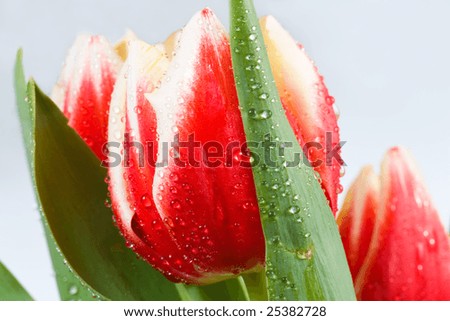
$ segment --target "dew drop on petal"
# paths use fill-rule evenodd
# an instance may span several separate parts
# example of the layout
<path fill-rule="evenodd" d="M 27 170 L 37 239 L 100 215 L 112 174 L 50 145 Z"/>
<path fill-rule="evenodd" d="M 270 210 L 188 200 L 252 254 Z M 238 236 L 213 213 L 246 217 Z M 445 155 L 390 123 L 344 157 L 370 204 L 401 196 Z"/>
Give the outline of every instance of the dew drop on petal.
<path fill-rule="evenodd" d="M 176 200 L 172 200 L 170 203 L 171 207 L 175 209 L 180 209 L 181 207 L 181 205 L 179 201 L 175 199 Z"/>
<path fill-rule="evenodd" d="M 150 197 L 149 194 L 145 193 L 147 194 L 145 194 L 141 197 L 141 201 L 144 206 L 144 207 L 148 208 L 152 206 L 152 202 Z"/>

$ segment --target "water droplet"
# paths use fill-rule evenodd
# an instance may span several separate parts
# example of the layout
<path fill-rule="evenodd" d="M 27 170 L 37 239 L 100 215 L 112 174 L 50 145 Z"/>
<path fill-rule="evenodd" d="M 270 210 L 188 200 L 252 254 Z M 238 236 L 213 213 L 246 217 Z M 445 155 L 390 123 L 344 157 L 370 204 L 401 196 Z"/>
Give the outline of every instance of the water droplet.
<path fill-rule="evenodd" d="M 255 83 L 253 84 L 249 87 L 253 90 L 257 90 L 261 88 L 262 86 L 262 85 L 258 83 Z"/>
<path fill-rule="evenodd" d="M 106 199 L 104 203 L 107 208 L 111 208 L 112 205 L 110 201 L 108 200 L 110 199 Z"/>
<path fill-rule="evenodd" d="M 257 35 L 253 33 L 251 33 L 248 38 L 249 38 L 250 41 L 255 41 L 257 37 Z"/>
<path fill-rule="evenodd" d="M 248 111 L 249 116 L 253 119 L 258 120 L 264 120 L 268 119 L 272 116 L 272 112 L 271 111 L 266 109 L 259 111 L 253 108 Z"/>
<path fill-rule="evenodd" d="M 169 176 L 171 180 L 175 182 L 179 180 L 179 176 L 177 174 L 173 173 L 172 172 Z"/>
<path fill-rule="evenodd" d="M 291 283 L 287 277 L 282 277 L 281 280 L 282 283 L 287 286 L 290 286 Z"/>
<path fill-rule="evenodd" d="M 291 206 L 288 210 L 289 213 L 291 214 L 295 214 L 299 212 L 300 210 L 300 208 L 296 206 Z"/>
<path fill-rule="evenodd" d="M 262 100 L 266 100 L 267 99 L 269 95 L 266 93 L 262 93 L 258 98 Z"/>
<path fill-rule="evenodd" d="M 336 193 L 339 194 L 343 192 L 343 186 L 341 184 L 337 184 L 336 187 Z"/>
<path fill-rule="evenodd" d="M 144 207 L 148 208 L 152 206 L 152 201 L 149 195 L 149 194 L 145 193 L 147 194 L 145 194 L 141 197 L 141 201 L 144 206 Z"/>
<path fill-rule="evenodd" d="M 253 60 L 255 57 L 253 54 L 249 54 L 245 56 L 245 59 L 249 61 Z"/>
<path fill-rule="evenodd" d="M 171 207 L 175 209 L 180 209 L 181 207 L 181 205 L 179 201 L 175 199 L 176 200 L 172 200 L 170 203 Z"/>
<path fill-rule="evenodd" d="M 341 177 L 345 176 L 346 170 L 345 166 L 341 166 L 339 173 L 340 177 Z"/>
<path fill-rule="evenodd" d="M 72 295 L 76 295 L 78 293 L 78 289 L 77 286 L 73 285 L 72 284 L 69 288 L 69 294 Z"/>
<path fill-rule="evenodd" d="M 329 105 L 333 105 L 335 101 L 334 97 L 332 96 L 327 96 L 325 99 L 326 103 Z"/>
<path fill-rule="evenodd" d="M 272 280 L 276 280 L 277 278 L 277 277 L 274 271 L 272 270 L 267 270 L 266 273 L 267 278 L 271 279 Z"/>
<path fill-rule="evenodd" d="M 310 249 L 306 249 L 308 250 L 297 250 L 296 253 L 297 258 L 303 260 L 310 260 L 312 257 L 312 250 Z"/>
<path fill-rule="evenodd" d="M 311 235 L 311 233 L 305 233 L 304 236 L 305 238 L 309 238 Z"/>
<path fill-rule="evenodd" d="M 279 236 L 275 236 L 271 238 L 270 243 L 274 245 L 276 245 L 276 246 L 281 244 L 281 240 Z"/>

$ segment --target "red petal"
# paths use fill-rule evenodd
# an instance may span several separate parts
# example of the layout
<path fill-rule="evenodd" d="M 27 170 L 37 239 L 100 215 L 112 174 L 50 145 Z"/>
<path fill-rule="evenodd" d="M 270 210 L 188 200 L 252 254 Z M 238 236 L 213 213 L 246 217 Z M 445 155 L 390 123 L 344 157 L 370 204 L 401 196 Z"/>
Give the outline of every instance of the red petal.
<path fill-rule="evenodd" d="M 339 157 L 327 160 L 327 152 L 339 147 L 339 129 L 333 107 L 334 98 L 330 96 L 321 76 L 318 72 L 317 68 L 306 54 L 303 49 L 272 16 L 261 18 L 261 26 L 275 80 L 282 102 L 291 125 L 301 146 L 305 146 L 307 150 L 306 155 L 314 169 L 320 174 L 321 182 L 325 194 L 330 203 L 333 213 L 337 213 L 337 196 L 342 190 L 340 183 L 340 169 L 342 164 Z"/>
<path fill-rule="evenodd" d="M 383 163 L 381 179 L 381 202 L 375 225 L 374 236 L 365 262 L 361 269 L 356 282 L 357 297 L 363 300 L 450 300 L 450 243 L 446 232 L 443 226 L 412 160 L 405 150 L 398 148 L 393 148 L 387 154 Z"/>
<path fill-rule="evenodd" d="M 337 219 L 342 240 L 353 279 L 355 280 L 366 256 L 372 238 L 374 225 L 379 199 L 379 180 L 373 171 L 372 167 L 369 166 L 364 168 L 350 188 L 346 196 L 344 203 Z"/>
<path fill-rule="evenodd" d="M 154 164 L 140 163 L 142 156 L 144 161 L 149 161 L 156 158 L 157 149 L 143 152 L 135 147 L 140 143 L 145 147 L 147 142 L 156 144 L 156 117 L 153 109 L 143 95 L 153 90 L 167 68 L 169 63 L 164 51 L 139 41 L 131 41 L 127 47 L 127 60 L 118 78 L 111 102 L 111 111 L 109 121 L 109 142 L 120 143 L 120 148 L 114 151 L 116 155 L 120 155 L 124 158 L 120 164 L 109 164 L 110 186 L 112 202 L 117 224 L 129 245 L 133 250 L 172 280 L 188 280 L 197 274 L 184 260 L 179 261 L 181 254 L 159 214 L 152 196 L 152 188 L 155 170 Z M 147 229 L 151 229 L 151 233 L 146 233 Z M 123 140 L 126 134 L 128 139 Z"/>
<path fill-rule="evenodd" d="M 110 169 L 113 200 L 118 222 L 126 238 L 134 244 L 135 251 L 170 278 L 189 283 L 205 284 L 231 277 L 238 273 L 260 267 L 264 262 L 264 242 L 251 169 L 243 167 L 235 160 L 228 166 L 211 167 L 201 160 L 205 152 L 198 148 L 194 154 L 199 165 L 177 166 L 173 157 L 168 157 L 168 166 L 154 168 L 154 162 L 139 168 L 136 153 L 132 168 L 124 169 Z M 173 143 L 175 134 L 179 134 L 179 141 L 187 141 L 190 134 L 195 134 L 195 141 L 204 144 L 212 141 L 225 148 L 230 141 L 246 142 L 234 84 L 228 40 L 222 26 L 208 9 L 195 16 L 184 29 L 176 42 L 175 54 L 165 77 L 157 89 L 147 88 L 137 92 L 151 92 L 148 96 L 150 103 L 144 102 L 138 93 L 136 100 L 139 110 L 127 100 L 126 127 L 119 128 L 119 138 L 125 131 L 134 133 L 134 141 L 159 143 L 158 150 L 150 155 L 161 161 L 164 157 L 163 142 Z M 180 148 L 181 162 L 187 158 L 187 150 Z M 132 73 L 128 75 L 127 88 L 136 76 Z M 239 147 L 233 151 L 232 159 L 239 157 Z M 110 127 L 110 138 L 115 136 L 114 130 Z M 138 66 L 131 65 L 132 70 L 140 70 Z M 152 83 L 159 82 L 156 76 Z M 154 73 L 150 70 L 143 75 Z M 139 88 L 138 84 L 130 88 Z M 124 101 L 124 97 L 115 99 Z M 221 157 L 223 163 L 227 157 Z"/>
<path fill-rule="evenodd" d="M 67 58 L 60 78 L 52 94 L 53 99 L 69 120 L 69 124 L 89 146 L 100 159 L 105 159 L 101 149 L 107 141 L 107 129 L 109 105 L 117 73 L 122 63 L 112 47 L 104 37 L 98 36 L 79 36 L 71 49 Z"/>

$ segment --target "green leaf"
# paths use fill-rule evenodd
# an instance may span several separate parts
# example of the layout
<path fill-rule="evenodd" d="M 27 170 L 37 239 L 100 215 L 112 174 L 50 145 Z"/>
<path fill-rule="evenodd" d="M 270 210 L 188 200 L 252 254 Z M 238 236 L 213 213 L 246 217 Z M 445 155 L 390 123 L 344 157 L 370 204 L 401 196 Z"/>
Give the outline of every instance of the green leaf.
<path fill-rule="evenodd" d="M 28 160 L 29 168 L 32 178 L 35 191 L 34 164 L 34 150 L 35 146 L 34 135 L 34 117 L 35 119 L 34 97 L 27 97 L 27 85 L 24 74 L 22 63 L 22 50 L 18 50 L 15 67 L 15 90 L 19 116 L 22 128 L 22 132 Z M 87 288 L 83 286 L 80 280 L 75 274 L 71 272 L 59 250 L 52 236 L 47 224 L 44 224 L 44 229 L 50 254 L 54 269 L 61 300 L 81 300 L 85 301 L 94 299 L 91 293 Z M 38 198 L 37 200 L 43 222 L 46 222 L 41 211 L 42 207 Z"/>
<path fill-rule="evenodd" d="M 28 293 L 17 280 L 0 261 L 0 301 L 29 301 L 33 300 L 31 296 Z"/>
<path fill-rule="evenodd" d="M 30 122 L 23 125 L 24 130 L 31 130 L 32 139 L 30 144 L 31 168 L 35 178 L 35 186 L 44 218 L 44 224 L 48 225 L 50 235 L 55 241 L 64 258 L 64 262 L 87 288 L 92 296 L 102 299 L 123 300 L 178 300 L 179 296 L 175 285 L 167 280 L 158 272 L 145 262 L 139 260 L 133 252 L 125 246 L 124 241 L 113 224 L 111 211 L 104 204 L 107 193 L 107 187 L 104 181 L 106 170 L 100 167 L 99 161 L 77 134 L 67 124 L 67 120 L 53 103 L 31 80 L 28 85 L 27 96 L 23 99 L 31 109 L 29 113 L 21 111 L 21 120 Z M 21 102 L 20 91 L 24 87 L 19 74 L 17 86 L 19 110 L 25 107 Z M 83 291 L 74 283 L 70 292 Z M 63 266 L 55 264 L 55 270 Z"/>
<path fill-rule="evenodd" d="M 304 156 L 284 112 L 274 81 L 255 10 L 251 0 L 230 0 L 231 14 L 231 41 L 234 71 L 245 130 L 248 142 L 257 142 L 249 147 L 254 157 L 253 171 L 266 243 L 266 273 L 268 296 L 270 300 L 354 300 L 355 296 L 347 262 L 336 224 L 323 192 L 315 177 L 311 167 L 301 162 L 299 166 L 291 167 L 283 167 L 284 161 L 293 161 L 295 154 Z M 293 148 L 285 148 L 285 157 L 280 157 L 278 148 L 270 148 L 270 144 L 276 143 L 281 148 L 279 141 L 293 143 Z M 258 156 L 262 158 L 265 153 L 277 164 L 272 167 L 257 161 Z M 256 83 L 260 86 L 256 91 L 250 87 Z M 246 58 L 254 57 L 253 61 L 258 61 L 257 66 Z"/>
<path fill-rule="evenodd" d="M 62 300 L 91 300 L 95 298 L 121 300 L 176 300 L 181 298 L 188 300 L 248 300 L 245 285 L 239 278 L 225 281 L 213 285 L 198 287 L 171 283 L 145 262 L 138 260 L 133 252 L 124 246 L 124 241 L 113 224 L 111 211 L 104 205 L 107 193 L 105 181 L 106 173 L 105 169 L 101 168 L 98 160 L 74 131 L 67 125 L 67 121 L 50 99 L 43 94 L 31 80 L 26 88 L 22 64 L 22 52 L 18 51 L 16 66 L 16 94 L 30 168 L 37 193 L 51 255 Z"/>

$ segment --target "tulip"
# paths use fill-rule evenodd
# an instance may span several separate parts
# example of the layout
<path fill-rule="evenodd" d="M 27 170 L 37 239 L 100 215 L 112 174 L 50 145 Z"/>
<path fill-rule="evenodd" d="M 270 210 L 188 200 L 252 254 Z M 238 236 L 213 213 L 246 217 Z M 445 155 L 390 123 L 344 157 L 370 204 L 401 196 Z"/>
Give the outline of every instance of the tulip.
<path fill-rule="evenodd" d="M 114 48 L 102 37 L 80 37 L 71 50 L 53 97 L 69 120 L 69 123 L 86 142 L 100 159 L 105 160 L 105 143 L 109 141 L 109 187 L 116 222 L 128 245 L 140 256 L 173 281 L 195 284 L 207 284 L 261 269 L 265 262 L 265 245 L 251 167 L 252 158 L 247 147 L 233 75 L 228 35 L 216 17 L 208 8 L 194 16 L 184 29 L 171 35 L 165 43 L 152 46 L 145 43 L 129 32 Z M 261 25 L 280 97 L 291 125 L 311 164 L 315 169 L 334 214 L 337 209 L 337 195 L 342 188 L 339 183 L 341 159 L 327 159 L 327 148 L 339 150 L 339 131 L 333 106 L 334 100 L 329 94 L 317 69 L 301 47 L 291 37 L 273 17 L 261 18 Z M 172 144 L 186 142 L 203 146 L 187 151 Z M 165 159 L 164 142 L 168 143 L 169 158 Z M 116 156 L 124 159 L 118 165 L 112 161 Z M 120 146 L 117 154 L 112 148 L 115 142 Z"/>
<path fill-rule="evenodd" d="M 78 37 L 70 50 L 62 71 L 60 78 L 52 93 L 52 99 L 69 120 L 69 124 L 90 147 L 99 159 L 105 159 L 103 147 L 107 140 L 108 113 L 111 96 L 118 72 L 122 65 L 122 61 L 114 49 L 103 36 L 88 36 L 84 35 Z"/>
<path fill-rule="evenodd" d="M 393 148 L 388 151 L 383 162 L 379 179 L 370 167 L 364 168 L 350 189 L 338 218 L 339 227 L 347 257 L 352 274 L 358 299 L 363 300 L 450 300 L 450 242 L 447 234 L 432 203 L 413 161 L 407 152 L 401 148 Z"/>
<path fill-rule="evenodd" d="M 174 34 L 163 44 L 151 46 L 137 40 L 129 42 L 126 62 L 117 80 L 112 99 L 109 120 L 109 142 L 121 145 L 118 154 L 125 158 L 118 167 L 110 164 L 109 171 L 111 197 L 117 225 L 133 250 L 173 281 L 195 284 L 207 284 L 233 277 L 238 274 L 261 270 L 265 261 L 265 246 L 250 163 L 251 158 L 245 146 L 245 137 L 233 75 L 228 35 L 216 17 L 208 8 L 193 17 L 183 30 Z M 277 78 L 283 102 L 301 143 L 313 137 L 318 142 L 324 141 L 327 129 L 335 133 L 337 125 L 330 98 L 316 69 L 304 52 L 273 18 L 264 18 L 262 24 L 276 69 L 278 65 Z M 323 184 L 331 203 L 335 202 L 337 191 L 328 187 L 339 180 L 339 163 L 333 166 L 320 168 Z M 189 142 L 203 146 L 195 149 L 174 148 L 173 142 Z M 165 160 L 163 142 L 171 142 L 170 157 Z M 142 155 L 143 147 L 149 147 L 146 155 L 149 159 L 143 162 Z M 280 55 L 285 47 L 290 56 Z M 284 37 L 282 42 L 275 41 L 279 37 Z M 308 154 L 317 157 L 318 152 Z M 212 161 L 205 155 L 213 155 Z M 321 120 L 316 124 L 309 123 Z"/>

